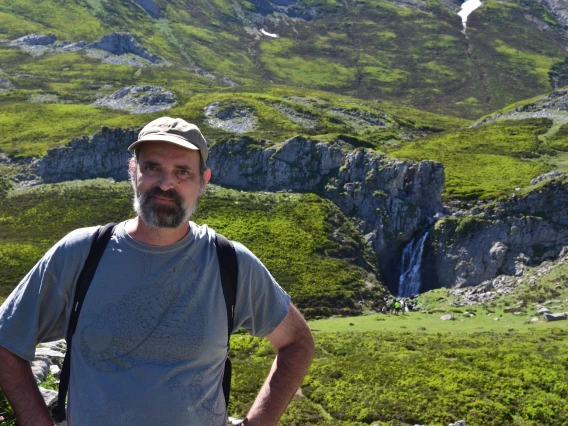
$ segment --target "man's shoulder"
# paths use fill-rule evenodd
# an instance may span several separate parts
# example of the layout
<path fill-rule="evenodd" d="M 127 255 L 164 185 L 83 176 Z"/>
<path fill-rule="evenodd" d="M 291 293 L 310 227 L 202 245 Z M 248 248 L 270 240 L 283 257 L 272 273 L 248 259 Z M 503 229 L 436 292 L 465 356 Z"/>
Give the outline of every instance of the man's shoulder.
<path fill-rule="evenodd" d="M 94 236 L 100 226 L 93 226 L 89 227 L 79 228 L 68 233 L 53 246 L 51 250 L 56 250 L 75 253 L 79 250 L 84 251 L 89 249 Z"/>

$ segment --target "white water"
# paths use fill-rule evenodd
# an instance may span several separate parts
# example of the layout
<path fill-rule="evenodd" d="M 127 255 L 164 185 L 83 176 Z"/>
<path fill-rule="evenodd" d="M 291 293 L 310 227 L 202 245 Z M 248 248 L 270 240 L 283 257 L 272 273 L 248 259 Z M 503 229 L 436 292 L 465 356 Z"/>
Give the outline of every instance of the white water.
<path fill-rule="evenodd" d="M 467 19 L 468 17 L 471 13 L 482 5 L 482 2 L 479 0 L 466 0 L 462 5 L 461 11 L 457 13 L 462 19 L 463 26 L 464 28 L 464 32 L 465 32 L 467 25 Z"/>
<path fill-rule="evenodd" d="M 260 29 L 260 32 L 265 35 L 269 37 L 276 38 L 278 37 L 278 35 L 273 33 L 270 33 L 263 29 Z"/>
<path fill-rule="evenodd" d="M 402 272 L 399 279 L 398 296 L 399 298 L 412 296 L 419 293 L 421 285 L 420 275 L 421 269 L 422 257 L 424 245 L 429 232 L 426 232 L 419 240 L 413 239 L 405 247 L 403 251 L 402 262 Z"/>

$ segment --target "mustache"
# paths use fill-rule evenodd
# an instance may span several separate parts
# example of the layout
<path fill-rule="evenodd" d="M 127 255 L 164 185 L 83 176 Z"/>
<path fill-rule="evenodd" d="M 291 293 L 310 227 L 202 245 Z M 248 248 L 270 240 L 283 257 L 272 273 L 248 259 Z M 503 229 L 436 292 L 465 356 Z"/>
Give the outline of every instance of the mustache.
<path fill-rule="evenodd" d="M 176 202 L 177 204 L 182 205 L 184 200 L 181 195 L 174 190 L 170 189 L 165 191 L 160 189 L 159 187 L 154 187 L 147 191 L 146 191 L 144 195 L 146 199 L 154 196 L 158 196 L 170 199 Z"/>

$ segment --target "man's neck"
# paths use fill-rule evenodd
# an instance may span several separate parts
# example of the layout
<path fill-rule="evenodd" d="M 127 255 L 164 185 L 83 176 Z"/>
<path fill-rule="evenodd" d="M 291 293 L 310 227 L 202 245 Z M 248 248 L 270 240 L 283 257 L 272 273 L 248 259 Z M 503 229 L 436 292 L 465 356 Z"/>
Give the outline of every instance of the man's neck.
<path fill-rule="evenodd" d="M 189 232 L 189 221 L 176 228 L 158 228 L 149 226 L 139 217 L 135 218 L 127 221 L 125 225 L 125 230 L 130 237 L 141 243 L 154 246 L 164 246 L 173 244 L 184 238 Z"/>

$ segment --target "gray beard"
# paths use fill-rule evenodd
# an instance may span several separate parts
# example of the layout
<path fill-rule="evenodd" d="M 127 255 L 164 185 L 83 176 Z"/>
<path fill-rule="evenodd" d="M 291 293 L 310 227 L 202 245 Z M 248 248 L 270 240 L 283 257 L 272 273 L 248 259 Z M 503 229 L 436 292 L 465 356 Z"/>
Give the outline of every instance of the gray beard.
<path fill-rule="evenodd" d="M 186 206 L 185 200 L 176 192 L 172 190 L 164 191 L 156 187 L 139 194 L 135 194 L 133 206 L 135 211 L 138 215 L 148 226 L 158 228 L 176 228 L 188 221 L 197 208 L 197 203 L 192 206 Z M 155 195 L 166 197 L 174 201 L 174 205 L 156 205 L 152 198 Z"/>

